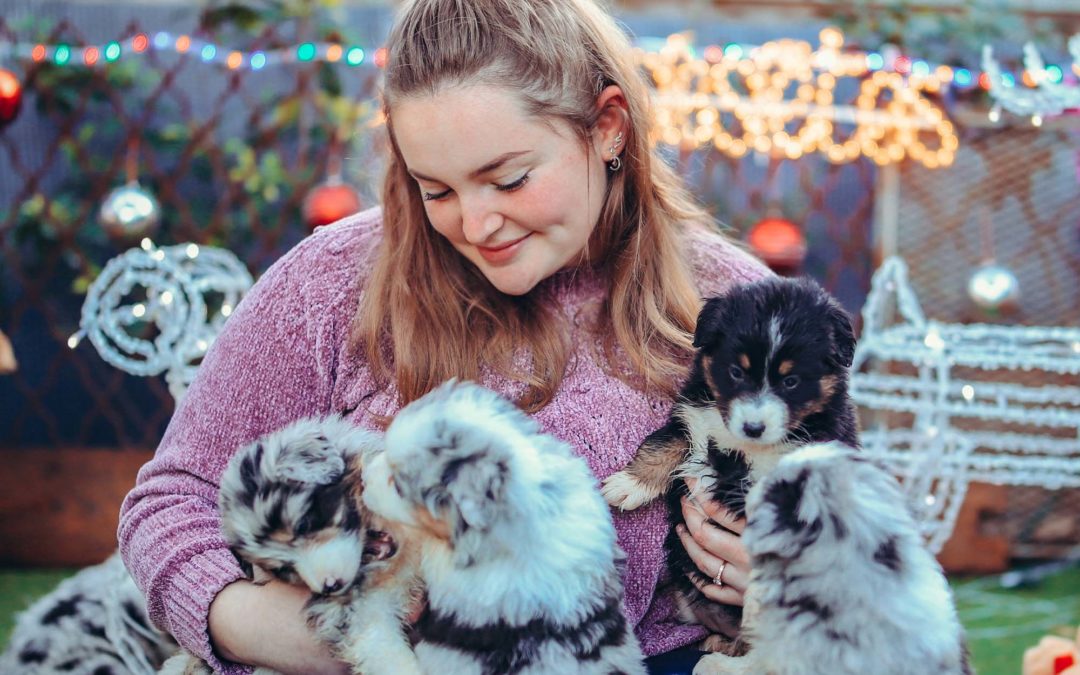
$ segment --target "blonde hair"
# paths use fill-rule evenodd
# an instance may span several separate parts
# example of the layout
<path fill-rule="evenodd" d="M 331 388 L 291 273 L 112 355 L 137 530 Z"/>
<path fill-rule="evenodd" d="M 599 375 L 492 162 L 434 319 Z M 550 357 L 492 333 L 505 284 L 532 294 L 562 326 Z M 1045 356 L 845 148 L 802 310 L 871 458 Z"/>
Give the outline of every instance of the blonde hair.
<path fill-rule="evenodd" d="M 625 35 L 605 11 L 589 0 L 414 0 L 404 7 L 390 35 L 384 97 L 391 148 L 383 190 L 383 238 L 354 328 L 376 375 L 396 381 L 403 403 L 411 402 L 450 377 L 477 378 L 481 364 L 526 385 L 518 404 L 531 413 L 551 401 L 567 369 L 570 350 L 561 327 L 531 293 L 512 297 L 499 292 L 429 224 L 418 185 L 410 178 L 393 134 L 392 106 L 399 99 L 467 83 L 503 87 L 518 94 L 531 115 L 543 120 L 562 120 L 586 142 L 598 119 L 597 96 L 606 85 L 619 85 L 627 103 L 628 121 L 622 170 L 611 173 L 599 219 L 586 250 L 606 271 L 611 284 L 595 325 L 609 371 L 626 380 L 673 395 L 682 379 L 700 299 L 687 264 L 681 234 L 686 223 L 711 221 L 681 186 L 676 174 L 648 147 L 649 95 Z M 423 282 L 412 284 L 404 271 L 423 270 Z"/>

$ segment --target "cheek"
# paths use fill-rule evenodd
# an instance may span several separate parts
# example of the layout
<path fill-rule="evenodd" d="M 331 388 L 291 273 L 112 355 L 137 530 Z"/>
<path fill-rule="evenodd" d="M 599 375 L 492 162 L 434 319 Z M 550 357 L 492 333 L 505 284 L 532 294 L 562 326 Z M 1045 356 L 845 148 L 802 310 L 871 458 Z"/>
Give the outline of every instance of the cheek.
<path fill-rule="evenodd" d="M 461 237 L 461 228 L 460 219 L 450 203 L 429 202 L 425 204 L 425 211 L 433 229 L 439 234 L 451 241 L 459 241 Z"/>

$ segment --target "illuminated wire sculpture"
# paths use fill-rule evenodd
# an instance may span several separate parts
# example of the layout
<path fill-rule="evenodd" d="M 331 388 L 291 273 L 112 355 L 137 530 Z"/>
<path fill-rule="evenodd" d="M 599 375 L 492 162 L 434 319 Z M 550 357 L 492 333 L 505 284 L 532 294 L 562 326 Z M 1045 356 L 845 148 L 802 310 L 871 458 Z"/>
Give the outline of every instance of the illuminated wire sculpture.
<path fill-rule="evenodd" d="M 1080 386 L 1075 385 L 1080 371 L 1080 328 L 943 323 L 926 318 L 908 281 L 906 264 L 898 257 L 888 258 L 875 274 L 863 314 L 864 325 L 852 368 L 851 395 L 871 419 L 861 436 L 865 449 L 880 458 L 899 475 L 928 545 L 937 552 L 950 536 L 970 481 L 1051 488 L 1080 487 Z M 1029 386 L 1033 373 L 1042 382 L 1066 382 Z M 889 325 L 894 312 L 902 321 Z"/>

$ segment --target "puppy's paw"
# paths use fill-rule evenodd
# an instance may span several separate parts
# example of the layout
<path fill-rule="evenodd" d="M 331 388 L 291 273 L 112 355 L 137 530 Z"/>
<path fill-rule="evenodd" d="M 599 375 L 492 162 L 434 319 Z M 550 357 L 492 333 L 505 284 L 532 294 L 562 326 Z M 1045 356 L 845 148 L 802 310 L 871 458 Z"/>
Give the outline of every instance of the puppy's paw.
<path fill-rule="evenodd" d="M 158 672 L 158 675 L 213 675 L 212 669 L 203 661 L 199 658 L 185 651 L 183 651 L 172 656 L 164 662 Z"/>
<path fill-rule="evenodd" d="M 604 480 L 601 489 L 602 494 L 608 504 L 625 511 L 634 510 L 654 500 L 659 496 L 659 492 L 641 482 L 626 471 L 620 471 L 610 476 Z"/>
<path fill-rule="evenodd" d="M 719 653 L 711 653 L 702 656 L 695 666 L 692 675 L 763 675 L 765 671 L 756 671 L 749 657 L 734 657 Z"/>
<path fill-rule="evenodd" d="M 734 640 L 726 636 L 719 634 L 712 634 L 707 637 L 701 642 L 700 647 L 702 651 L 718 653 L 736 657 L 744 655 L 748 649 L 748 644 L 742 640 Z"/>

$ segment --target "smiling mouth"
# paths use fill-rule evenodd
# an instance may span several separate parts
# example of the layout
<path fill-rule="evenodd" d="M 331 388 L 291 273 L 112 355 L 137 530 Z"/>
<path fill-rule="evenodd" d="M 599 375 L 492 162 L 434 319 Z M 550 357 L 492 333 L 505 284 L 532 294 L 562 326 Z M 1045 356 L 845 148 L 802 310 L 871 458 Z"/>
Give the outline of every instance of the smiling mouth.
<path fill-rule="evenodd" d="M 481 246 L 477 246 L 477 250 L 482 257 L 490 263 L 498 263 L 507 262 L 515 256 L 520 247 L 520 245 L 530 237 L 532 232 L 518 239 L 491 247 Z"/>

